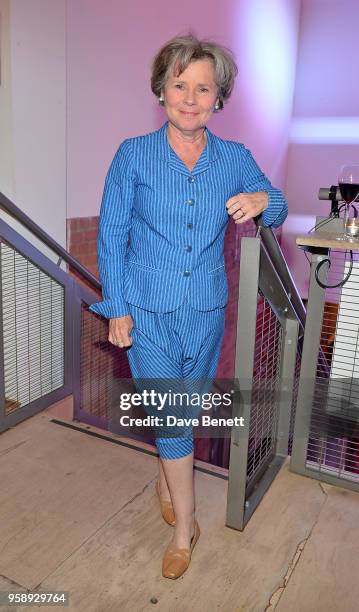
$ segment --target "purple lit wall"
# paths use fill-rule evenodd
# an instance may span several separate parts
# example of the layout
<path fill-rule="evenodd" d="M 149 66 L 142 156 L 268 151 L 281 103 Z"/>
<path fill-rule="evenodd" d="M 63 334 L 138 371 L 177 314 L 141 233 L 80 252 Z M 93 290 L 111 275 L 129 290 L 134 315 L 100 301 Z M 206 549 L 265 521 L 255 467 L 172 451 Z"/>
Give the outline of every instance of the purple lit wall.
<path fill-rule="evenodd" d="M 174 35 L 191 30 L 200 37 L 209 37 L 231 48 L 235 53 L 239 67 L 239 75 L 232 98 L 223 112 L 213 118 L 209 127 L 220 136 L 244 142 L 251 150 L 263 169 L 277 186 L 284 187 L 286 167 L 288 138 L 292 110 L 299 18 L 299 0 L 227 0 L 223 3 L 216 0 L 182 0 L 179 6 L 164 0 L 120 2 L 116 0 L 79 0 L 68 3 L 67 25 L 68 109 L 67 217 L 93 216 L 98 214 L 105 173 L 116 148 L 125 137 L 141 134 L 157 129 L 166 119 L 149 88 L 149 72 L 151 59 L 160 45 Z"/>
<path fill-rule="evenodd" d="M 328 215 L 330 208 L 328 202 L 319 202 L 317 196 L 319 188 L 337 183 L 339 166 L 344 163 L 359 162 L 359 108 L 358 49 L 359 2 L 355 0 L 303 0 L 302 5 L 297 68 L 293 117 L 290 138 L 286 191 L 290 204 L 291 213 L 284 226 L 282 236 L 282 246 L 294 277 L 303 297 L 307 297 L 308 288 L 309 268 L 303 253 L 295 246 L 295 237 L 300 233 L 305 233 L 315 224 L 315 215 Z"/>

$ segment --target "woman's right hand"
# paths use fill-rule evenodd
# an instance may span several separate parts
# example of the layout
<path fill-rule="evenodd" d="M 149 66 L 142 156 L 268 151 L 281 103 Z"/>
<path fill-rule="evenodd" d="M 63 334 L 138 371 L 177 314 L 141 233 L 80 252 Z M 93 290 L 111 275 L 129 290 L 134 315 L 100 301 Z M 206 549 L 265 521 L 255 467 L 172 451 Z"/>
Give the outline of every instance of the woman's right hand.
<path fill-rule="evenodd" d="M 113 344 L 121 348 L 127 347 L 132 345 L 132 338 L 130 332 L 133 327 L 133 320 L 130 314 L 122 317 L 113 318 L 109 320 L 109 333 L 108 340 Z"/>

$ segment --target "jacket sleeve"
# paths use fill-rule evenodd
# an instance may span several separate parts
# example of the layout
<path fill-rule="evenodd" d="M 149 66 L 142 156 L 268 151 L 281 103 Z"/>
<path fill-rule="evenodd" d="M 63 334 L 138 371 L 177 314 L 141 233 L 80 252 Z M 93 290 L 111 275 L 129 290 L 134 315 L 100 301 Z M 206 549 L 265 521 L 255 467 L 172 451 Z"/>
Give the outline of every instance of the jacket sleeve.
<path fill-rule="evenodd" d="M 122 285 L 123 285 L 124 264 L 132 218 L 132 211 L 135 194 L 135 179 L 131 139 L 126 139 L 120 146 L 113 159 L 106 177 L 100 212 L 97 246 L 99 276 L 102 286 L 102 301 L 94 303 L 89 307 L 91 311 L 110 319 L 127 315 L 130 311 L 123 295 Z"/>
<path fill-rule="evenodd" d="M 269 226 L 276 228 L 282 224 L 286 218 L 288 213 L 288 204 L 282 193 L 279 189 L 273 187 L 268 179 L 261 170 L 255 161 L 250 151 L 243 146 L 241 147 L 242 161 L 241 159 L 242 176 L 242 192 L 251 192 L 264 191 L 268 193 L 268 206 L 258 217 L 261 219 L 264 226 Z"/>

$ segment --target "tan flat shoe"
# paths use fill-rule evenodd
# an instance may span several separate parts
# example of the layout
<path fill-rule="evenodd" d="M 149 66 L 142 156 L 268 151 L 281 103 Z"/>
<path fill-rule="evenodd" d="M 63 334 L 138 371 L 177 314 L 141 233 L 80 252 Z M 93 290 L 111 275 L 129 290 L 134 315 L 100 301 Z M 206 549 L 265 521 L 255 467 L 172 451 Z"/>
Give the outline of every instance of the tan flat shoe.
<path fill-rule="evenodd" d="M 194 534 L 192 537 L 190 547 L 189 549 L 176 547 L 171 543 L 168 545 L 163 558 L 162 569 L 162 575 L 167 578 L 176 579 L 182 575 L 187 569 L 190 563 L 192 552 L 200 534 L 199 526 L 197 520 L 195 520 L 194 529 Z"/>
<path fill-rule="evenodd" d="M 160 484 L 158 479 L 156 482 L 156 489 L 158 497 L 160 502 L 161 510 L 162 515 L 165 521 L 172 526 L 175 525 L 175 517 L 173 508 L 172 503 L 171 501 L 163 500 L 160 493 Z"/>

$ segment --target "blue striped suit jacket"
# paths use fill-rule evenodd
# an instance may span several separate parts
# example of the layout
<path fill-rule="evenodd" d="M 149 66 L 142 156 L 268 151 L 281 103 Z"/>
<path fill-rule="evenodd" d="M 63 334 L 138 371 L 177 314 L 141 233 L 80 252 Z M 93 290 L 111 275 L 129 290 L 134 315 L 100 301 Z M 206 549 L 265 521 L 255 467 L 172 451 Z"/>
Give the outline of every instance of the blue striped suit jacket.
<path fill-rule="evenodd" d="M 224 306 L 229 298 L 224 263 L 224 236 L 229 217 L 225 204 L 229 198 L 241 192 L 267 191 L 269 195 L 269 204 L 262 214 L 262 223 L 267 226 L 278 227 L 287 216 L 287 204 L 281 192 L 274 188 L 255 162 L 249 150 L 243 144 L 218 138 L 206 128 L 207 143 L 193 170 L 189 171 L 167 142 L 167 121 L 159 130 L 142 136 L 126 139 L 120 146 L 113 159 L 106 178 L 100 213 L 98 240 L 98 266 L 102 289 L 102 300 L 91 305 L 90 310 L 110 319 L 129 314 L 128 303 L 156 312 L 170 312 L 181 306 L 187 294 L 190 303 L 195 309 L 205 311 Z"/>

